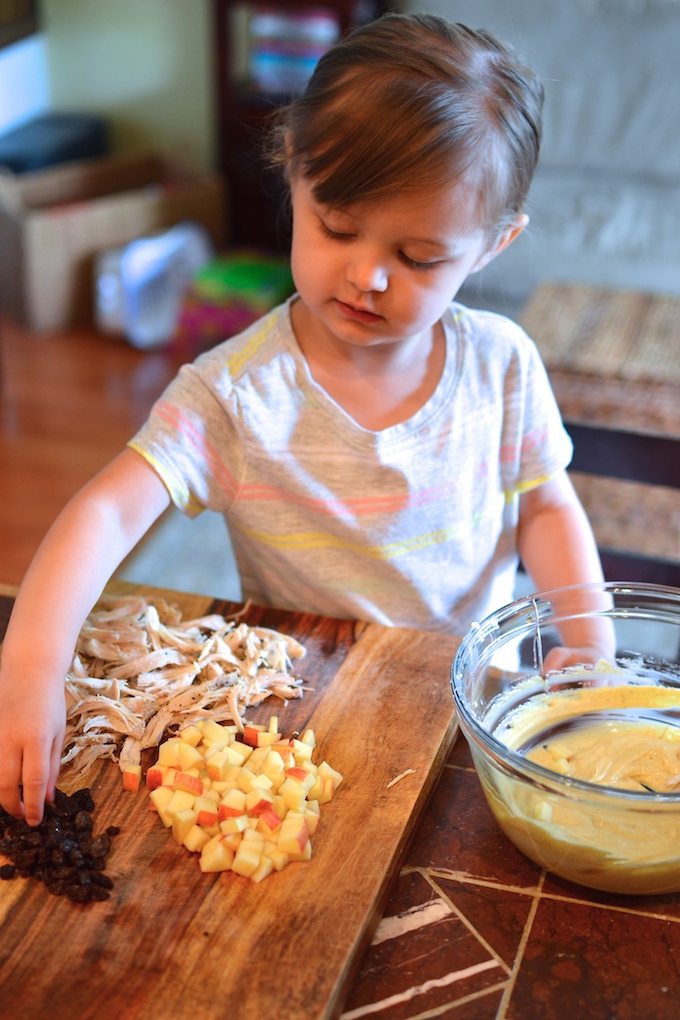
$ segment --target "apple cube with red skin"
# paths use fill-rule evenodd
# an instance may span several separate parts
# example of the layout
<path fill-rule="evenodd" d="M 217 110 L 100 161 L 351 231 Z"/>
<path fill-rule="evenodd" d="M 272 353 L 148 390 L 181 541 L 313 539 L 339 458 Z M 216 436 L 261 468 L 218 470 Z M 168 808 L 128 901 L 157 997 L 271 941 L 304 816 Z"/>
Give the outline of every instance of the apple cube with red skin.
<path fill-rule="evenodd" d="M 124 769 L 122 780 L 124 789 L 130 792 L 138 792 L 141 780 L 141 765 L 129 765 Z"/>
<path fill-rule="evenodd" d="M 222 799 L 218 808 L 218 820 L 222 821 L 229 817 L 236 817 L 246 813 L 246 793 L 239 789 L 235 789 L 227 792 Z"/>
<path fill-rule="evenodd" d="M 179 737 L 173 737 L 160 746 L 157 764 L 147 771 L 146 781 L 150 791 L 150 806 L 157 811 L 164 825 L 172 829 L 174 838 L 192 852 L 199 852 L 202 872 L 231 870 L 257 883 L 292 861 L 310 860 L 312 849 L 310 837 L 316 830 L 320 816 L 320 804 L 330 800 L 343 777 L 325 762 L 317 767 L 310 757 L 317 741 L 311 728 L 298 739 L 283 740 L 278 732 L 278 720 L 273 716 L 268 727 L 247 724 L 239 740 L 236 726 L 224 727 L 209 719 L 185 727 Z"/>
<path fill-rule="evenodd" d="M 213 799 L 204 796 L 196 797 L 193 807 L 198 813 L 197 822 L 198 826 L 209 827 L 216 825 L 218 821 L 218 806 Z"/>
<path fill-rule="evenodd" d="M 265 836 L 273 835 L 280 827 L 282 820 L 272 805 L 265 808 L 260 812 L 258 820 L 258 830 L 262 832 Z"/>
<path fill-rule="evenodd" d="M 261 815 L 264 810 L 273 810 L 274 797 L 269 791 L 258 786 L 254 786 L 245 796 L 245 801 L 246 811 L 251 817 Z"/>
<path fill-rule="evenodd" d="M 282 822 L 279 832 L 277 847 L 287 854 L 302 853 L 309 839 L 309 829 L 306 815 L 290 811 Z"/>
<path fill-rule="evenodd" d="M 195 796 L 201 796 L 203 793 L 203 781 L 198 777 L 185 772 L 178 772 L 174 778 L 174 786 L 175 790 L 180 790 L 191 793 Z"/>

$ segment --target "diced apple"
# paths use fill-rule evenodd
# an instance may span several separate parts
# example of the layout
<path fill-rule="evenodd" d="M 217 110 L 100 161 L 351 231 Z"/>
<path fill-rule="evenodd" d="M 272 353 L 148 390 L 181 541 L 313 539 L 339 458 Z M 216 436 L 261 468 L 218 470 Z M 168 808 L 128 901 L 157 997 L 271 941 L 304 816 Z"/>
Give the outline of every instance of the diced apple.
<path fill-rule="evenodd" d="M 258 845 L 262 851 L 264 844 L 264 835 L 256 830 L 256 828 L 251 827 L 243 831 L 242 837 L 244 841 Z M 251 826 L 253 820 L 251 818 Z"/>
<path fill-rule="evenodd" d="M 211 719 L 204 720 L 202 731 L 202 738 L 205 743 L 212 746 L 219 746 L 221 749 L 229 743 L 231 735 L 227 729 Z"/>
<path fill-rule="evenodd" d="M 258 773 L 262 771 L 262 766 L 268 754 L 269 749 L 263 746 L 263 747 L 255 747 L 248 760 L 248 767 L 251 772 Z"/>
<path fill-rule="evenodd" d="M 132 792 L 138 792 L 141 781 L 141 765 L 128 765 L 122 773 L 122 783 L 125 790 Z"/>
<path fill-rule="evenodd" d="M 243 733 L 243 741 L 255 749 L 258 745 L 258 733 L 264 730 L 263 726 L 256 724 L 246 724 Z"/>
<path fill-rule="evenodd" d="M 235 854 L 219 837 L 216 842 L 211 841 L 203 847 L 199 861 L 199 866 L 202 872 L 209 873 L 219 872 L 230 870 L 234 861 Z"/>
<path fill-rule="evenodd" d="M 218 810 L 218 820 L 222 821 L 229 817 L 236 817 L 246 813 L 246 793 L 238 788 L 227 792 L 220 803 Z"/>
<path fill-rule="evenodd" d="M 193 808 L 197 813 L 197 824 L 206 827 L 210 827 L 217 824 L 218 818 L 218 806 L 215 801 L 204 796 L 198 796 L 194 803 Z"/>
<path fill-rule="evenodd" d="M 271 860 L 276 871 L 281 871 L 289 862 L 289 855 L 277 848 L 267 852 L 266 856 Z"/>
<path fill-rule="evenodd" d="M 203 784 L 201 779 L 197 776 L 192 775 L 187 772 L 179 772 L 175 775 L 174 782 L 174 789 L 192 793 L 195 797 L 203 795 Z"/>
<path fill-rule="evenodd" d="M 236 832 L 241 833 L 249 828 L 249 820 L 247 814 L 227 818 L 219 823 L 222 834 L 227 835 Z"/>
<path fill-rule="evenodd" d="M 312 758 L 313 749 L 312 746 L 298 739 L 294 739 L 291 744 L 296 762 Z"/>
<path fill-rule="evenodd" d="M 196 748 L 203 738 L 202 728 L 195 724 L 191 724 L 181 729 L 178 735 L 180 739 L 192 746 Z"/>
<path fill-rule="evenodd" d="M 302 853 L 309 838 L 309 829 L 307 819 L 304 814 L 300 814 L 290 811 L 282 822 L 277 843 L 278 848 L 289 855 L 296 853 Z"/>
<path fill-rule="evenodd" d="M 170 787 L 172 789 L 174 789 L 174 779 L 176 774 L 178 773 L 179 769 L 171 766 L 163 766 L 166 770 L 163 777 L 162 785 Z"/>
<path fill-rule="evenodd" d="M 270 748 L 264 758 L 261 771 L 273 778 L 274 776 L 284 772 L 284 764 L 283 759 L 278 751 Z"/>
<path fill-rule="evenodd" d="M 243 841 L 242 840 L 235 854 L 231 868 L 234 872 L 248 878 L 255 872 L 259 865 L 261 857 L 260 845 Z"/>
<path fill-rule="evenodd" d="M 193 808 L 189 808 L 175 812 L 172 819 L 172 831 L 173 837 L 177 843 L 181 845 L 189 832 L 197 823 L 198 814 Z"/>
<path fill-rule="evenodd" d="M 173 792 L 168 787 L 160 786 L 151 792 L 149 796 L 150 803 L 158 813 L 166 828 L 170 827 L 172 823 L 172 815 L 167 814 L 166 809 L 173 796 Z"/>
<path fill-rule="evenodd" d="M 229 756 L 230 760 L 232 764 L 241 765 L 248 759 L 252 752 L 253 748 L 243 742 L 236 740 L 228 746 L 225 750 Z"/>
<path fill-rule="evenodd" d="M 221 749 L 206 758 L 208 776 L 214 781 L 224 781 L 231 764 L 224 749 Z"/>
<path fill-rule="evenodd" d="M 161 764 L 175 767 L 179 767 L 179 755 L 182 749 L 187 745 L 177 736 L 176 738 L 170 738 L 159 746 L 158 764 Z"/>
<path fill-rule="evenodd" d="M 336 788 L 341 784 L 343 777 L 341 773 L 334 769 L 324 760 L 319 765 L 317 770 L 319 774 L 325 777 L 329 777 L 333 779 Z"/>
<path fill-rule="evenodd" d="M 292 749 L 289 742 L 280 742 L 273 744 L 271 749 L 277 751 L 283 759 L 284 765 L 293 764 L 294 760 L 293 750 Z"/>
<path fill-rule="evenodd" d="M 242 834 L 238 832 L 222 834 L 221 832 L 221 837 L 224 843 L 235 853 L 242 840 Z"/>
<path fill-rule="evenodd" d="M 245 805 L 248 814 L 254 816 L 260 815 L 265 809 L 273 810 L 274 797 L 268 790 L 258 787 L 254 787 L 245 795 Z"/>
<path fill-rule="evenodd" d="M 151 791 L 163 785 L 163 779 L 168 770 L 167 766 L 160 765 L 156 764 L 149 767 L 146 772 L 145 781 L 147 789 Z"/>
<path fill-rule="evenodd" d="M 193 808 L 194 802 L 196 798 L 193 794 L 183 790 L 175 790 L 172 795 L 165 808 L 168 814 L 172 816 L 178 812 Z"/>
<path fill-rule="evenodd" d="M 315 777 L 312 772 L 301 766 L 293 766 L 286 771 L 286 778 L 295 779 L 303 785 L 307 792 L 314 783 Z"/>
<path fill-rule="evenodd" d="M 203 847 L 211 838 L 210 834 L 203 829 L 199 824 L 195 824 L 188 832 L 185 837 L 183 842 L 185 847 L 192 852 L 199 852 Z"/>
<path fill-rule="evenodd" d="M 302 735 L 300 739 L 302 743 L 309 744 L 312 748 L 316 748 L 316 740 L 314 732 L 311 728 L 308 728 Z"/>
<path fill-rule="evenodd" d="M 259 813 L 258 820 L 258 830 L 266 836 L 273 835 L 281 824 L 281 819 L 272 805 L 264 809 Z"/>
<path fill-rule="evenodd" d="M 314 835 L 317 829 L 320 819 L 320 814 L 306 807 L 304 813 L 307 820 L 309 835 L 310 837 Z"/>
<path fill-rule="evenodd" d="M 254 780 L 259 777 L 255 776 L 245 768 L 241 768 L 237 780 L 238 788 L 247 794 L 253 788 Z"/>
<path fill-rule="evenodd" d="M 304 786 L 298 780 L 291 778 L 286 778 L 279 791 L 280 795 L 283 799 L 289 810 L 302 810 L 306 799 L 307 792 Z"/>
<path fill-rule="evenodd" d="M 251 881 L 256 884 L 260 882 L 270 874 L 271 874 L 274 869 L 273 861 L 268 856 L 262 855 L 259 863 L 257 867 L 250 876 Z"/>
<path fill-rule="evenodd" d="M 186 772 L 193 768 L 199 767 L 204 765 L 204 757 L 199 749 L 187 743 L 185 748 L 179 752 L 179 764 L 181 769 Z"/>
<path fill-rule="evenodd" d="M 312 855 L 312 847 L 311 840 L 308 839 L 303 850 L 299 853 L 293 852 L 289 853 L 289 862 L 310 860 Z"/>

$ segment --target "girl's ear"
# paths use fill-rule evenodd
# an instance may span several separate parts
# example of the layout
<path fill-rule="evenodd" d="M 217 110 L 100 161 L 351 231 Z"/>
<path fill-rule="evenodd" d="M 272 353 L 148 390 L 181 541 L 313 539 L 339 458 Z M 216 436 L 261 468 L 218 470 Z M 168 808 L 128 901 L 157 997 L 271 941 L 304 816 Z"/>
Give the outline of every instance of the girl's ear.
<path fill-rule="evenodd" d="M 505 228 L 493 246 L 484 253 L 473 268 L 472 272 L 478 272 L 512 243 L 522 232 L 529 223 L 529 219 L 528 215 L 522 213 L 517 215 L 511 224 Z"/>

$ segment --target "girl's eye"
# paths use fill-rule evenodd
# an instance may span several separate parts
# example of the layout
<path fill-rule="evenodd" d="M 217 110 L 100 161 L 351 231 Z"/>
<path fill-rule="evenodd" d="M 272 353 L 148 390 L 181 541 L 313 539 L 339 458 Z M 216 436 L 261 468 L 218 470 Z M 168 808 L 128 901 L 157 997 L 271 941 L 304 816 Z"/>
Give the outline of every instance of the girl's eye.
<path fill-rule="evenodd" d="M 322 234 L 327 238 L 340 241 L 350 239 L 353 235 L 350 234 L 332 230 L 323 220 L 319 220 L 319 223 Z"/>
<path fill-rule="evenodd" d="M 411 259 L 404 253 L 400 251 L 400 256 L 403 262 L 409 267 L 418 271 L 427 271 L 433 269 L 439 265 L 439 261 L 421 262 Z"/>

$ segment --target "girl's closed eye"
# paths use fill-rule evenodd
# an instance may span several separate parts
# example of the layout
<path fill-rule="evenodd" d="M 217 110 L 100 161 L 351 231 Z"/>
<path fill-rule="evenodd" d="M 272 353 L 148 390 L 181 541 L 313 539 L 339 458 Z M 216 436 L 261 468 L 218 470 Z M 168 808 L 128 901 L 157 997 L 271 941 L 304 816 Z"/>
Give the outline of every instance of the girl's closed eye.
<path fill-rule="evenodd" d="M 399 253 L 401 259 L 408 267 L 418 271 L 426 271 L 434 269 L 442 264 L 441 260 L 427 261 L 420 261 L 412 259 L 403 252 Z"/>
<path fill-rule="evenodd" d="M 334 230 L 326 224 L 323 220 L 319 219 L 319 226 L 322 233 L 326 237 L 333 240 L 338 240 L 340 241 L 353 239 L 354 235 L 349 232 L 344 231 Z"/>

